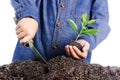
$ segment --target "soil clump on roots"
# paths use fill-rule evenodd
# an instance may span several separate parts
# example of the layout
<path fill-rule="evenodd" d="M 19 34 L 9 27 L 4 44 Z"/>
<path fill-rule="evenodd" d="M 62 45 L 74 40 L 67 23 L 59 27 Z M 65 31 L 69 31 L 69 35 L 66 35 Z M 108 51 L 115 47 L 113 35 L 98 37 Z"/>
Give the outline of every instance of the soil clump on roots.
<path fill-rule="evenodd" d="M 24 61 L 16 61 L 10 64 L 5 65 L 1 66 L 0 67 L 0 80 L 120 80 L 120 68 L 115 66 L 107 66 L 105 67 L 99 64 L 88 64 L 84 62 L 81 60 L 75 60 L 69 57 L 61 56 L 54 58 L 50 60 L 47 64 L 42 63 L 39 61 L 30 60 Z"/>

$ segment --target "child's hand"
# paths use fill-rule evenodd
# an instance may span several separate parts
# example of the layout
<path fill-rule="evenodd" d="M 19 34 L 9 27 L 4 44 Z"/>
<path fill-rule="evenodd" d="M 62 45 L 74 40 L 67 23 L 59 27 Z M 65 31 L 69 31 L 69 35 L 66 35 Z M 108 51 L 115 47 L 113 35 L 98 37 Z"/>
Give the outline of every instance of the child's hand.
<path fill-rule="evenodd" d="M 27 17 L 28 18 L 24 18 L 19 21 L 16 27 L 16 33 L 19 40 L 20 38 L 20 43 L 23 44 L 24 44 L 28 41 L 34 38 L 35 35 L 37 31 L 38 27 L 38 23 L 35 19 Z"/>
<path fill-rule="evenodd" d="M 88 42 L 82 39 L 83 40 L 78 40 L 77 42 L 81 44 L 83 47 L 81 52 L 76 46 L 66 45 L 65 48 L 66 53 L 70 56 L 76 59 L 83 59 L 87 57 L 88 51 L 90 46 Z"/>

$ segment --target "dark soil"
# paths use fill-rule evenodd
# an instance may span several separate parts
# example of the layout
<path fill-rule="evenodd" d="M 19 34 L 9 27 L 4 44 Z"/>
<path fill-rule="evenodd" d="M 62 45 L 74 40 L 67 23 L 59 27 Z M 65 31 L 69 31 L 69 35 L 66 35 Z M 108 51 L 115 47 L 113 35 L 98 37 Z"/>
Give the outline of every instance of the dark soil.
<path fill-rule="evenodd" d="M 67 44 L 69 45 L 76 46 L 78 49 L 82 51 L 82 45 L 74 40 L 71 41 Z"/>
<path fill-rule="evenodd" d="M 88 64 L 82 61 L 75 60 L 69 57 L 60 56 L 55 58 L 54 58 L 50 60 L 47 64 L 44 64 L 38 61 L 31 60 L 25 61 L 17 61 L 10 64 L 1 66 L 0 69 L 0 80 L 120 80 L 120 68 L 118 67 L 107 66 L 105 67 L 101 65 L 97 64 Z"/>

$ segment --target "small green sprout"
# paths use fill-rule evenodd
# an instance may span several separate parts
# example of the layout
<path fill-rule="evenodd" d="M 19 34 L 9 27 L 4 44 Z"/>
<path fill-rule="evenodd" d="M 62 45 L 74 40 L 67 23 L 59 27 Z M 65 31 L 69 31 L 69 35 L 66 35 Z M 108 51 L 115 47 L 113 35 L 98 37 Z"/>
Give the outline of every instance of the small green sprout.
<path fill-rule="evenodd" d="M 88 16 L 87 13 L 83 13 L 80 19 L 80 20 L 82 27 L 80 31 L 81 32 L 78 32 L 78 28 L 76 24 L 73 20 L 71 20 L 70 18 L 69 23 L 75 32 L 78 34 L 76 39 L 77 41 L 79 37 L 83 34 L 94 34 L 98 32 L 98 30 L 94 28 L 90 29 L 86 26 L 95 22 L 95 20 L 94 19 L 88 20 Z"/>

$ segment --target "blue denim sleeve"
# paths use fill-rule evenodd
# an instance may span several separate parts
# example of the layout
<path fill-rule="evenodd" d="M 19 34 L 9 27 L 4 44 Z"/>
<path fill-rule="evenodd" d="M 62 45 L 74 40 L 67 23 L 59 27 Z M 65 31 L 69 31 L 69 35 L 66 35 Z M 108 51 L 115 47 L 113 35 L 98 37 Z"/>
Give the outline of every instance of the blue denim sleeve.
<path fill-rule="evenodd" d="M 33 18 L 39 22 L 39 4 L 41 0 L 11 0 L 11 4 L 13 7 L 14 8 L 17 21 L 18 21 L 23 18 L 27 16 L 29 16 Z"/>
<path fill-rule="evenodd" d="M 106 0 L 94 0 L 93 4 L 91 8 L 91 13 L 90 18 L 97 20 L 95 21 L 96 22 L 90 25 L 88 25 L 88 27 L 92 27 L 97 29 L 100 31 L 98 32 L 97 33 L 92 35 L 86 34 L 82 35 L 79 39 L 84 39 L 90 43 L 90 50 L 94 49 L 95 47 L 107 37 L 111 29 L 110 29 L 109 25 L 108 21 L 109 23 L 109 18 L 108 5 L 108 1 Z"/>

